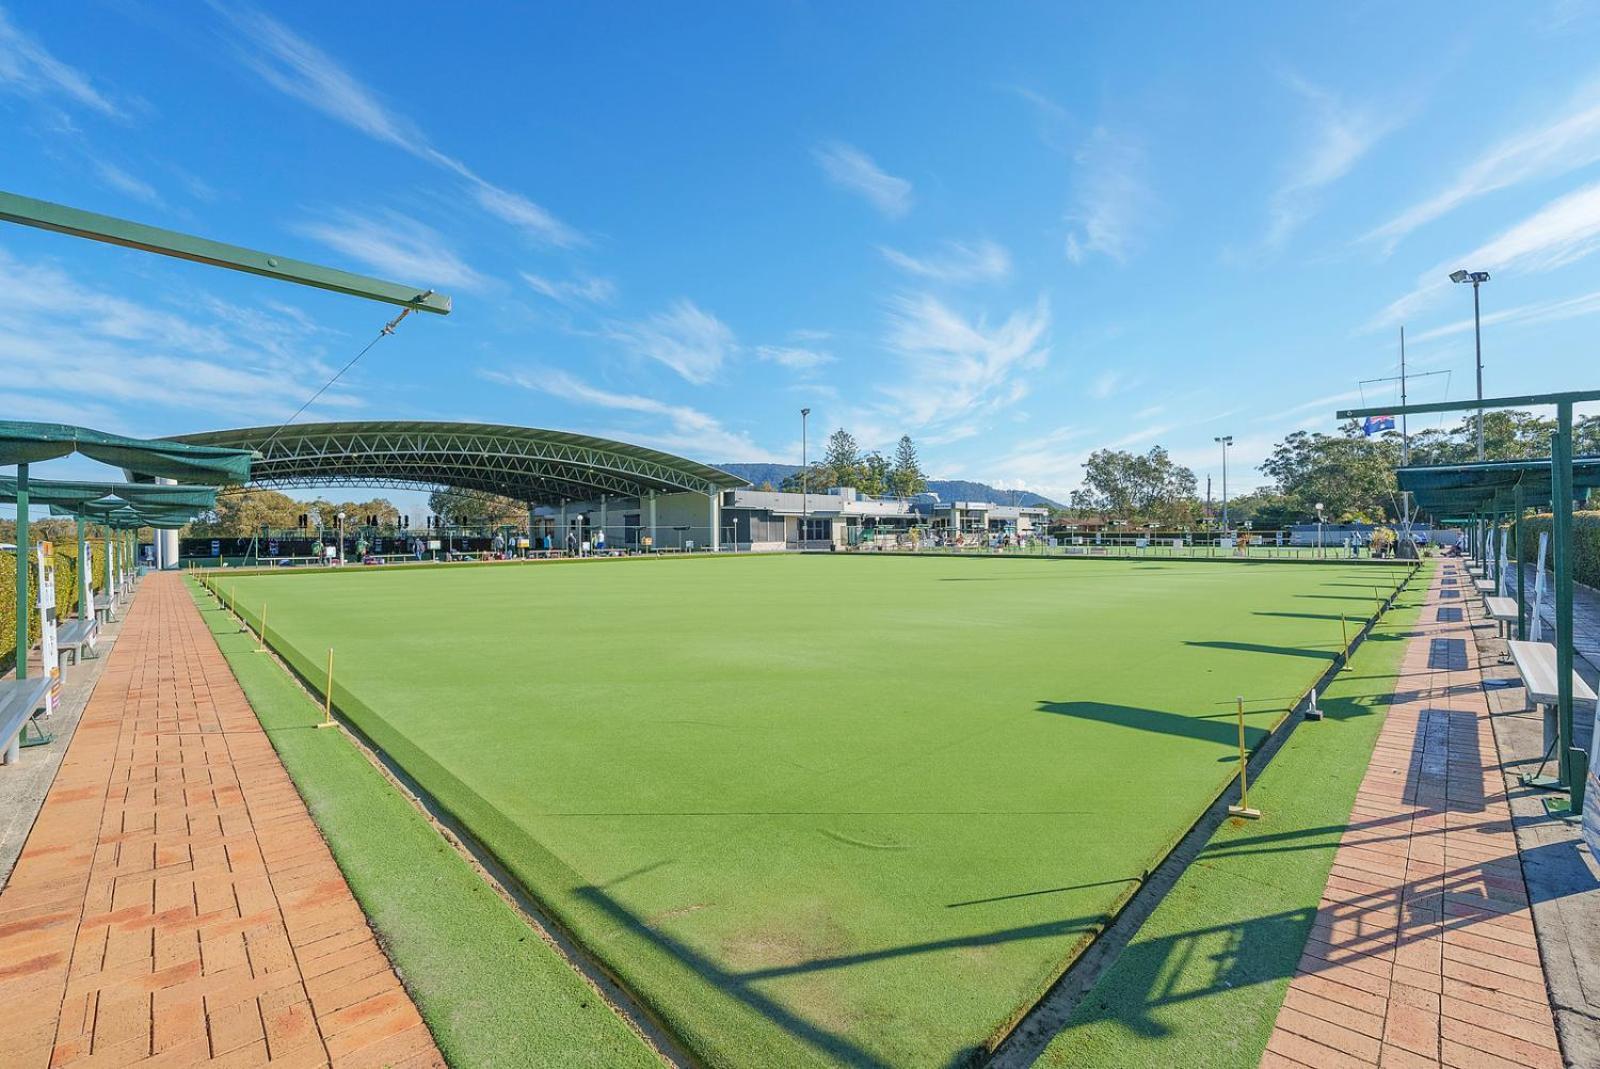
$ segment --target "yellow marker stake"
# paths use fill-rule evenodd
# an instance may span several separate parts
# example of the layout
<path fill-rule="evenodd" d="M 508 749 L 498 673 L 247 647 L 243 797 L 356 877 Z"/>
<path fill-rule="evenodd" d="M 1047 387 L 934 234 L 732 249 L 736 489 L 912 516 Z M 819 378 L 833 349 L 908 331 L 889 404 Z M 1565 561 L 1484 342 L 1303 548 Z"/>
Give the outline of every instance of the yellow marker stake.
<path fill-rule="evenodd" d="M 1347 628 L 1346 614 L 1342 613 L 1340 617 L 1341 621 L 1342 649 L 1348 654 L 1349 643 Z"/>
<path fill-rule="evenodd" d="M 261 623 L 258 632 L 258 646 L 254 652 L 261 653 L 267 652 L 265 645 L 265 632 L 267 624 L 267 604 L 263 601 Z"/>
<path fill-rule="evenodd" d="M 1261 811 L 1248 807 L 1247 758 L 1243 701 L 1242 696 L 1236 698 L 1237 707 L 1240 762 L 1239 774 L 1241 794 L 1239 804 L 1228 806 L 1229 815 L 1253 819 L 1261 817 Z"/>
<path fill-rule="evenodd" d="M 325 690 L 324 708 L 325 720 L 315 726 L 319 728 L 327 728 L 336 726 L 331 716 L 331 700 L 333 681 L 334 650 L 329 646 L 327 664 L 327 678 Z"/>

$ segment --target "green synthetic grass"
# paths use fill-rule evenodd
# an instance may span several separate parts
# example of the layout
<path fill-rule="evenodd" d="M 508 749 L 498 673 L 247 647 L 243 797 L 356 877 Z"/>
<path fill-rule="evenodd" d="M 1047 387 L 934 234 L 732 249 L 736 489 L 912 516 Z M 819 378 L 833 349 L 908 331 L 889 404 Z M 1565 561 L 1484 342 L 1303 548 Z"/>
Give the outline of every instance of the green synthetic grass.
<path fill-rule="evenodd" d="M 580 978 L 577 973 L 514 912 L 342 733 L 314 730 L 322 712 L 274 659 L 254 653 L 256 642 L 191 581 L 202 614 L 334 854 L 338 864 L 413 995 L 442 1052 L 454 1066 L 592 1066 L 597 1068 L 660 1066 L 659 1059 Z"/>
<path fill-rule="evenodd" d="M 1258 821 L 1226 821 L 1084 1001 L 1036 1064 L 1081 1069 L 1147 1069 L 1151 1066 L 1191 1066 L 1200 1069 L 1254 1069 L 1259 1063 L 1308 934 L 1338 846 L 1388 708 L 1402 658 L 1434 567 L 1426 566 L 1321 698 L 1325 720 L 1299 725 L 1250 792 L 1251 803 L 1264 813 Z"/>
<path fill-rule="evenodd" d="M 738 1066 L 958 1064 L 1004 1029 L 1052 980 L 1234 775 L 1237 739 L 1232 696 L 1246 696 L 1253 744 L 1330 664 L 1341 641 L 1339 613 L 1363 620 L 1403 573 L 1386 567 L 831 556 L 775 556 L 223 577 L 252 618 L 268 601 L 270 641 L 309 679 L 320 684 L 328 646 L 337 648 L 334 700 L 345 716 L 394 757 L 708 1064 Z"/>

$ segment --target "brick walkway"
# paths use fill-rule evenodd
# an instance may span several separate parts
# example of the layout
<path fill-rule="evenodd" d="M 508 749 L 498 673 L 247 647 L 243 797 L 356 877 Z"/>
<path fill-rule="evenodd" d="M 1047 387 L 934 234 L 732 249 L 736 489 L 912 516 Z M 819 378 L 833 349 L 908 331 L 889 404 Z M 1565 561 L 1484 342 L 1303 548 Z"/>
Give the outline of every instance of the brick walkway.
<path fill-rule="evenodd" d="M 1493 736 L 1462 600 L 1474 596 L 1463 566 L 1446 561 L 1427 598 L 1418 635 L 1409 644 L 1402 666 L 1402 691 L 1389 711 L 1323 896 L 1318 917 L 1261 1064 L 1266 1067 L 1446 1066 L 1464 1069 L 1559 1069 L 1562 1065 Z"/>
<path fill-rule="evenodd" d="M 15 871 L 0 898 L 0 1059 L 7 1067 L 160 1065 L 443 1066 L 443 1062 L 177 574 L 167 573 L 145 579 Z"/>

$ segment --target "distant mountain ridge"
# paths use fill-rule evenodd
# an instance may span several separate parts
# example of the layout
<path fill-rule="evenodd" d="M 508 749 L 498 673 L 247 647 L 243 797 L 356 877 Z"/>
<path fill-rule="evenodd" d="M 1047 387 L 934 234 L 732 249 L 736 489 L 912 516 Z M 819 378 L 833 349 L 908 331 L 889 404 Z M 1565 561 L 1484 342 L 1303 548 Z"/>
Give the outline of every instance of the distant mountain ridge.
<path fill-rule="evenodd" d="M 1023 490 L 1002 490 L 984 483 L 966 480 L 928 480 L 929 491 L 938 494 L 942 501 L 986 501 L 999 504 L 1061 508 L 1060 503 L 1036 493 Z M 713 466 L 747 480 L 754 487 L 768 482 L 775 488 L 787 478 L 801 470 L 799 465 L 769 463 L 715 463 Z M 818 491 L 827 489 L 819 486 Z"/>

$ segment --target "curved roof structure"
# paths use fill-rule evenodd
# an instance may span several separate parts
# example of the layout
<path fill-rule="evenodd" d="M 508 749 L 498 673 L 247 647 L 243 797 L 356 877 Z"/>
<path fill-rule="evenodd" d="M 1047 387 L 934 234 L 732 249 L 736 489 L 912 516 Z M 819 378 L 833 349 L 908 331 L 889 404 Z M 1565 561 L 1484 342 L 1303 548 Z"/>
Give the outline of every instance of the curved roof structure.
<path fill-rule="evenodd" d="M 174 442 L 255 450 L 250 485 L 275 488 L 338 485 L 431 489 L 448 488 L 489 492 L 534 505 L 591 498 L 604 494 L 639 496 L 651 491 L 712 493 L 745 485 L 745 481 L 719 469 L 667 453 L 612 440 L 544 429 L 488 424 L 421 421 L 354 421 L 212 431 L 173 437 Z"/>

